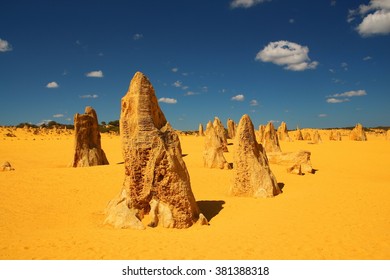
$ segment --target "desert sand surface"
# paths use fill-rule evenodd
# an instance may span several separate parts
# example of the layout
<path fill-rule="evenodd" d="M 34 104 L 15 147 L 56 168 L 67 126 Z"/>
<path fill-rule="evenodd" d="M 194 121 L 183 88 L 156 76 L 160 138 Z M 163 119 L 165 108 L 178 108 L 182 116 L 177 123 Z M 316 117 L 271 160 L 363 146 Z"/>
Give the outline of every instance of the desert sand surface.
<path fill-rule="evenodd" d="M 284 152 L 302 149 L 311 151 L 311 162 L 317 173 L 300 176 L 286 173 L 286 167 L 270 164 L 279 183 L 283 184 L 283 193 L 273 198 L 261 199 L 234 197 L 227 195 L 234 171 L 204 168 L 202 156 L 204 137 L 190 136 L 180 136 L 184 159 L 190 175 L 192 189 L 200 209 L 209 220 L 209 226 L 196 225 L 186 229 L 147 228 L 143 230 L 115 229 L 103 223 L 106 204 L 120 191 L 124 176 L 123 160 L 119 135 L 102 134 L 102 146 L 110 164 L 96 167 L 71 168 L 74 141 L 72 131 L 60 134 L 35 135 L 23 129 L 13 130 L 14 137 L 5 137 L 8 127 L 0 130 L 0 164 L 8 160 L 16 170 L 0 173 L 0 259 L 214 259 L 390 259 L 390 142 L 381 135 L 369 135 L 366 142 L 351 141 L 344 134 L 343 141 L 329 141 L 325 135 L 321 144 L 312 145 L 307 141 L 279 142 Z M 233 142 L 229 140 L 229 152 L 224 154 L 228 162 L 232 162 Z M 149 221 L 147 216 L 143 221 L 146 225 Z"/>

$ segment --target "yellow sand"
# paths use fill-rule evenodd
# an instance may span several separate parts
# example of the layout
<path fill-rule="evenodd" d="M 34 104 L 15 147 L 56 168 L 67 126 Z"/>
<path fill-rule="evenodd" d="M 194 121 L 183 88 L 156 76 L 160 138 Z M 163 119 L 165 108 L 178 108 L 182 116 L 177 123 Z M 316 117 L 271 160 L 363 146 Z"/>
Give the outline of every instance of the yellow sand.
<path fill-rule="evenodd" d="M 124 174 L 124 166 L 116 163 L 123 162 L 119 136 L 102 135 L 102 144 L 111 165 L 85 168 L 69 168 L 73 153 L 73 135 L 32 135 L 20 129 L 14 132 L 17 137 L 2 137 L 8 131 L 3 128 L 0 132 L 0 164 L 8 160 L 16 170 L 9 172 L 0 172 L 0 259 L 390 259 L 390 142 L 383 137 L 370 135 L 368 142 L 351 142 L 345 136 L 341 142 L 323 140 L 323 144 L 311 145 L 306 141 L 280 142 L 284 152 L 305 149 L 312 151 L 312 165 L 318 172 L 301 176 L 287 174 L 284 167 L 270 165 L 279 182 L 284 184 L 283 194 L 271 199 L 236 198 L 227 195 L 233 171 L 202 168 L 203 137 L 181 136 L 184 159 L 190 174 L 193 191 L 202 211 L 210 221 L 210 226 L 196 226 L 183 230 L 158 228 L 148 228 L 144 230 L 119 230 L 103 225 L 105 205 L 120 191 Z M 234 145 L 229 145 L 230 152 L 224 155 L 231 162 Z"/>

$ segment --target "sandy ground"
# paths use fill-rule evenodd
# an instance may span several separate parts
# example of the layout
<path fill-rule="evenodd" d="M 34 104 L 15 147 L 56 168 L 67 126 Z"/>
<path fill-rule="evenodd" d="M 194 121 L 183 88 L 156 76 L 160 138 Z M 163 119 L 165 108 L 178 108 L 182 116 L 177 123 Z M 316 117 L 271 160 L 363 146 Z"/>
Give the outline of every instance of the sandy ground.
<path fill-rule="evenodd" d="M 344 137 L 343 141 L 337 142 L 324 140 L 322 144 L 312 145 L 305 141 L 281 142 L 282 151 L 310 150 L 312 154 L 312 165 L 318 172 L 301 176 L 286 174 L 285 167 L 270 165 L 279 182 L 284 184 L 283 194 L 271 199 L 236 198 L 228 196 L 227 191 L 231 182 L 232 170 L 203 169 L 202 153 L 204 138 L 192 136 L 182 136 L 181 140 L 185 161 L 190 174 L 193 192 L 202 211 L 209 220 L 210 226 L 195 226 L 188 229 L 165 229 L 160 227 L 143 230 L 119 230 L 103 225 L 105 205 L 120 191 L 124 174 L 124 166 L 116 163 L 123 162 L 119 136 L 102 135 L 102 145 L 110 162 L 108 166 L 81 168 L 69 168 L 73 153 L 73 135 L 31 135 L 19 130 L 15 132 L 16 137 L 3 137 L 5 131 L 0 132 L 0 162 L 9 161 L 16 170 L 9 172 L 0 172 L 0 259 L 390 259 L 390 142 L 381 137 L 369 136 L 368 142 L 353 142 Z M 230 152 L 224 155 L 231 162 L 234 145 L 229 145 Z"/>

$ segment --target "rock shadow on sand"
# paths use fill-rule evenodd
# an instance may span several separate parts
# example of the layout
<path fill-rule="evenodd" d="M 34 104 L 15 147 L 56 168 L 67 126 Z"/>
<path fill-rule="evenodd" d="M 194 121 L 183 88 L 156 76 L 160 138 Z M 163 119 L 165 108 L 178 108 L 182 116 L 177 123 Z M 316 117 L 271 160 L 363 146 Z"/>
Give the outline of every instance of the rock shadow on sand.
<path fill-rule="evenodd" d="M 221 210 L 223 209 L 223 205 L 225 204 L 225 201 L 221 200 L 211 200 L 209 201 L 204 200 L 200 201 L 197 201 L 197 203 L 201 213 L 206 217 L 209 222 L 217 215 L 218 215 Z"/>

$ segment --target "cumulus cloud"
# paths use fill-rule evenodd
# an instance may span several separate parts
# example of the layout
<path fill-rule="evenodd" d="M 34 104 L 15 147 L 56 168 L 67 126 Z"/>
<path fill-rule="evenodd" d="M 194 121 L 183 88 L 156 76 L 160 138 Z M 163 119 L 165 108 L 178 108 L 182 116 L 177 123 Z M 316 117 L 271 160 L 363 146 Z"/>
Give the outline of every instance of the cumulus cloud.
<path fill-rule="evenodd" d="M 10 51 L 12 50 L 12 46 L 9 43 L 9 42 L 0 38 L 0 52 L 5 52 Z"/>
<path fill-rule="evenodd" d="M 325 114 L 319 114 L 318 117 L 323 118 L 327 117 L 329 115 Z"/>
<path fill-rule="evenodd" d="M 172 68 L 171 71 L 175 73 L 178 72 L 179 69 L 176 67 L 174 68 Z"/>
<path fill-rule="evenodd" d="M 88 95 L 83 95 L 79 96 L 80 98 L 85 99 L 90 98 L 94 99 L 98 98 L 98 95 L 96 94 L 86 94 Z"/>
<path fill-rule="evenodd" d="M 65 116 L 62 114 L 54 114 L 53 117 L 56 118 L 60 118 Z"/>
<path fill-rule="evenodd" d="M 176 104 L 177 102 L 177 100 L 173 98 L 161 97 L 163 98 L 158 99 L 158 102 L 170 104 Z"/>
<path fill-rule="evenodd" d="M 46 86 L 46 88 L 58 88 L 59 86 L 59 84 L 57 82 L 53 81 L 54 82 L 49 82 Z"/>
<path fill-rule="evenodd" d="M 86 76 L 89 77 L 100 78 L 104 77 L 103 72 L 100 70 L 96 70 L 98 71 L 93 71 L 86 73 Z"/>
<path fill-rule="evenodd" d="M 362 59 L 365 61 L 370 60 L 373 58 L 371 56 L 367 56 Z"/>
<path fill-rule="evenodd" d="M 133 35 L 133 40 L 136 41 L 141 40 L 143 38 L 143 34 L 137 33 Z"/>
<path fill-rule="evenodd" d="M 257 53 L 255 60 L 266 62 L 271 62 L 278 65 L 283 65 L 285 70 L 299 71 L 303 71 L 309 69 L 315 69 L 319 63 L 316 61 L 311 62 L 311 61 L 308 55 L 310 49 L 306 46 L 302 46 L 296 43 L 291 42 L 282 40 L 283 41 L 271 42 L 262 50 Z"/>
<path fill-rule="evenodd" d="M 237 95 L 232 97 L 231 100 L 236 101 L 244 101 L 244 95 L 243 94 L 239 94 Z"/>
<path fill-rule="evenodd" d="M 366 37 L 376 35 L 385 35 L 390 33 L 390 0 L 371 0 L 368 5 L 361 5 L 355 9 L 349 10 L 347 21 L 351 22 L 355 20 L 356 16 L 360 15 L 363 19 L 362 22 L 355 28 L 362 37 Z"/>
<path fill-rule="evenodd" d="M 250 101 L 250 106 L 258 106 L 258 101 L 254 99 Z"/>
<path fill-rule="evenodd" d="M 249 8 L 256 5 L 265 2 L 270 1 L 272 0 L 233 0 L 230 5 L 233 8 Z"/>

